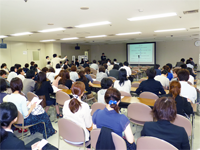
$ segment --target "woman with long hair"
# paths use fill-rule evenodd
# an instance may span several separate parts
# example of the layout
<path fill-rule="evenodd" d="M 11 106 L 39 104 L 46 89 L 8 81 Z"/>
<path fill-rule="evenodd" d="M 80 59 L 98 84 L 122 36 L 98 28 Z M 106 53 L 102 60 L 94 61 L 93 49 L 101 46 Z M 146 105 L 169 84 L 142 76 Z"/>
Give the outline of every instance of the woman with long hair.
<path fill-rule="evenodd" d="M 73 84 L 71 89 L 73 96 L 74 97 L 70 100 L 68 100 L 64 103 L 63 112 L 63 117 L 70 120 L 74 122 L 83 128 L 85 133 L 85 140 L 88 141 L 89 139 L 89 131 L 92 130 L 92 124 L 93 126 L 92 119 L 92 118 L 90 114 L 91 111 L 89 105 L 86 103 L 80 100 L 83 95 L 85 90 L 85 85 L 83 82 L 79 81 L 78 81 Z M 80 143 L 73 143 L 75 144 L 82 144 Z M 72 143 L 74 142 L 70 142 Z"/>
<path fill-rule="evenodd" d="M 77 69 L 75 65 L 72 65 L 71 67 L 70 78 L 74 83 L 78 78 L 78 73 L 76 71 Z"/>
<path fill-rule="evenodd" d="M 65 70 L 61 70 L 58 76 L 60 76 L 61 77 L 58 83 L 58 85 L 61 84 L 66 86 L 70 89 L 72 85 L 72 80 L 70 80 L 70 76 L 69 71 Z"/>

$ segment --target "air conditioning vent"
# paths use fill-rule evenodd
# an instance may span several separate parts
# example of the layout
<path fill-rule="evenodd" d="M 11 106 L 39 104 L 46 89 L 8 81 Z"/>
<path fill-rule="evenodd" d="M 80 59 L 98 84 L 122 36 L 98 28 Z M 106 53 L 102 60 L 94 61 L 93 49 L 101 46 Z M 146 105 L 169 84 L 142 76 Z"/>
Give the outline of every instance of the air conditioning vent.
<path fill-rule="evenodd" d="M 192 27 L 189 29 L 199 29 L 199 27 Z"/>
<path fill-rule="evenodd" d="M 107 36 L 115 36 L 115 34 L 110 34 Z"/>
<path fill-rule="evenodd" d="M 198 13 L 200 11 L 197 9 L 195 10 L 183 11 L 183 14 L 189 14 Z"/>
<path fill-rule="evenodd" d="M 68 26 L 70 27 L 65 27 L 68 29 L 74 29 L 76 27 Z"/>

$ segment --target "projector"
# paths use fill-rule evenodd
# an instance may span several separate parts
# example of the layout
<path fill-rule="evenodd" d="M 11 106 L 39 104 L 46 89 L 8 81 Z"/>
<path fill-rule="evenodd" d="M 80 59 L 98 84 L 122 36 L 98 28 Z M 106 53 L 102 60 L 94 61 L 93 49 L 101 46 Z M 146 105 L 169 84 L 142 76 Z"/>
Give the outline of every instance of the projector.
<path fill-rule="evenodd" d="M 7 44 L 5 43 L 3 43 L 3 39 L 2 38 L 2 43 L 0 43 L 0 48 L 2 49 L 6 49 L 7 48 Z"/>
<path fill-rule="evenodd" d="M 80 50 L 80 46 L 78 46 L 78 42 L 76 47 L 75 45 L 75 50 Z"/>

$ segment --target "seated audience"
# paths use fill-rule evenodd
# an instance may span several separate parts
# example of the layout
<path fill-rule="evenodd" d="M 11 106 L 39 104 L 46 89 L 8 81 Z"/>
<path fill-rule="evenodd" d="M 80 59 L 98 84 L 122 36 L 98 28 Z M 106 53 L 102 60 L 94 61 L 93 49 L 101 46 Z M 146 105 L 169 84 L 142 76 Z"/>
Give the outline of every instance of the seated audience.
<path fill-rule="evenodd" d="M 68 66 L 67 67 L 68 68 L 70 68 L 70 65 L 68 63 L 69 60 L 67 59 L 61 67 L 62 68 L 64 69 L 64 66 Z M 65 67 L 65 68 L 66 68 L 66 67 Z"/>
<path fill-rule="evenodd" d="M 105 96 L 106 108 L 102 110 L 99 109 L 95 111 L 92 117 L 92 120 L 95 126 L 96 124 L 97 128 L 100 128 L 104 127 L 114 130 L 112 131 L 122 137 L 124 132 L 125 138 L 124 140 L 129 147 L 127 148 L 128 150 L 131 146 L 132 148 L 130 149 L 136 149 L 136 147 L 134 137 L 132 133 L 130 122 L 128 118 L 123 114 L 119 114 L 119 109 L 118 104 L 119 104 L 121 99 L 121 95 L 119 91 L 117 89 L 113 88 L 108 88 L 105 94 Z"/>
<path fill-rule="evenodd" d="M 113 60 L 115 62 L 113 63 L 119 65 L 119 63 L 118 63 L 116 58 Z"/>
<path fill-rule="evenodd" d="M 74 122 L 78 125 L 82 127 L 85 133 L 85 141 L 89 141 L 89 131 L 91 131 L 93 126 L 91 114 L 90 115 L 91 111 L 89 105 L 81 100 L 82 95 L 83 96 L 85 89 L 85 84 L 82 82 L 78 81 L 73 84 L 71 89 L 73 96 L 74 97 L 70 100 L 65 101 L 63 108 L 63 117 L 70 120 Z M 72 142 L 70 143 L 76 144 L 80 144 L 83 142 Z M 66 138 L 65 140 L 67 141 Z M 70 142 L 69 140 L 68 142 Z"/>
<path fill-rule="evenodd" d="M 50 94 L 53 93 L 53 89 L 49 81 L 46 80 L 46 74 L 44 72 L 40 72 L 39 74 L 38 72 L 38 79 L 36 84 L 35 85 L 35 94 L 39 96 L 45 96 L 46 100 L 46 104 L 45 111 L 48 112 L 49 106 L 54 105 L 56 109 L 57 115 L 57 117 L 62 117 L 62 115 L 60 114 L 58 105 L 56 105 L 56 99 L 50 97 Z"/>
<path fill-rule="evenodd" d="M 21 69 L 21 64 L 17 64 L 13 65 L 18 69 L 16 70 Z"/>
<path fill-rule="evenodd" d="M 7 95 L 6 91 L 7 89 L 7 85 L 5 79 L 1 79 L 0 77 L 0 104 L 3 103 L 3 100 L 6 95 Z"/>
<path fill-rule="evenodd" d="M 123 67 L 123 63 L 121 61 L 119 64 L 119 68 Z"/>
<path fill-rule="evenodd" d="M 156 76 L 159 75 L 161 75 L 160 65 L 158 64 L 157 63 L 154 67 L 154 68 L 156 71 Z"/>
<path fill-rule="evenodd" d="M 126 60 L 124 63 L 124 66 L 122 68 L 121 66 L 119 70 L 124 69 L 125 69 L 127 73 L 127 77 L 129 77 L 132 73 L 131 68 L 130 70 L 129 64 Z"/>
<path fill-rule="evenodd" d="M 189 72 L 190 73 L 188 81 L 190 85 L 191 84 L 194 85 L 194 77 L 192 75 L 193 73 L 191 68 L 186 68 Z"/>
<path fill-rule="evenodd" d="M 166 66 L 163 66 L 163 69 L 168 71 L 168 75 L 167 77 L 171 82 L 172 77 L 173 79 L 173 74 L 172 74 L 169 66 L 168 65 L 164 65 Z"/>
<path fill-rule="evenodd" d="M 190 57 L 189 59 L 190 61 L 190 65 L 191 63 L 194 67 L 195 65 L 195 64 L 192 57 Z"/>
<path fill-rule="evenodd" d="M 120 65 L 114 64 L 114 68 L 113 66 L 112 70 L 109 71 L 109 76 L 114 77 L 118 80 L 119 76 L 119 66 Z"/>
<path fill-rule="evenodd" d="M 35 62 L 33 61 L 30 62 L 31 67 L 30 65 L 30 70 L 33 69 L 34 69 Z"/>
<path fill-rule="evenodd" d="M 110 66 L 111 64 L 111 60 L 109 59 L 107 59 L 107 66 Z"/>
<path fill-rule="evenodd" d="M 82 57 L 81 62 L 80 64 L 84 64 L 84 59 Z"/>
<path fill-rule="evenodd" d="M 99 68 L 97 64 L 96 65 L 96 60 L 93 60 L 93 62 L 90 66 L 90 68 L 92 68 L 96 70 L 100 69 Z"/>
<path fill-rule="evenodd" d="M 78 73 L 76 71 L 77 69 L 75 65 L 72 65 L 71 67 L 70 78 L 74 83 L 78 78 L 79 80 Z"/>
<path fill-rule="evenodd" d="M 22 70 L 24 69 L 22 69 L 21 68 L 17 70 L 17 75 L 18 73 L 17 77 L 21 79 L 22 81 L 23 82 L 25 78 L 24 74 L 26 73 Z"/>
<path fill-rule="evenodd" d="M 195 102 L 195 101 L 197 98 L 197 93 L 196 89 L 187 82 L 189 78 L 189 71 L 185 69 L 181 69 L 178 73 L 178 78 L 181 85 L 181 89 L 180 96 L 182 96 L 186 98 L 189 98 L 194 104 Z"/>
<path fill-rule="evenodd" d="M 10 72 L 7 78 L 8 82 L 10 82 L 13 78 L 17 77 L 17 73 L 15 72 L 17 72 L 17 68 L 14 66 L 13 65 L 10 69 Z"/>
<path fill-rule="evenodd" d="M 8 71 L 7 64 L 6 63 L 2 63 L 1 68 L 2 71 L 3 69 L 6 73 L 6 75 L 9 74 L 9 69 Z"/>
<path fill-rule="evenodd" d="M 78 69 L 79 66 L 79 61 L 77 57 L 76 60 L 75 64 Z"/>
<path fill-rule="evenodd" d="M 155 80 L 154 78 L 156 74 L 156 72 L 154 68 L 151 68 L 146 70 L 146 74 L 148 77 L 148 79 L 144 81 L 141 82 L 139 86 L 135 92 L 136 93 L 139 95 L 140 93 L 145 92 L 151 92 L 157 95 L 163 94 L 167 94 L 166 93 L 163 88 L 163 87 L 160 82 Z"/>
<path fill-rule="evenodd" d="M 172 122 L 175 120 L 177 112 L 176 107 L 176 105 L 174 99 L 170 97 L 161 97 L 163 98 L 159 98 L 155 103 L 152 111 L 154 119 L 157 121 L 155 122 L 147 122 L 145 123 L 142 131 L 141 132 L 141 136 L 150 136 L 158 138 L 163 140 L 171 144 L 180 150 L 189 150 L 190 148 L 188 137 L 188 136 L 184 128 L 182 127 L 177 126 L 171 123 Z"/>
<path fill-rule="evenodd" d="M 170 74 L 171 72 L 173 76 L 172 64 L 170 63 L 165 64 L 168 66 L 169 66 L 170 70 Z"/>
<path fill-rule="evenodd" d="M 178 81 L 178 77 L 177 74 L 180 69 L 181 68 L 174 68 L 173 71 L 173 79 L 172 77 L 171 81 Z"/>
<path fill-rule="evenodd" d="M 108 69 L 108 71 L 109 73 L 111 69 L 112 70 L 114 66 L 114 62 L 110 62 L 112 63 L 109 65 L 107 69 Z"/>
<path fill-rule="evenodd" d="M 189 58 L 186 62 L 187 69 L 188 68 L 192 68 L 193 70 L 194 67 L 191 63 L 190 59 Z"/>
<path fill-rule="evenodd" d="M 102 79 L 108 76 L 107 75 L 105 72 L 105 67 L 104 66 L 100 66 L 99 68 L 99 72 L 97 72 L 96 77 L 96 81 L 100 81 L 100 83 Z"/>
<path fill-rule="evenodd" d="M 23 69 L 24 72 L 26 73 L 29 69 L 28 70 L 29 65 L 30 64 L 26 63 L 24 68 Z"/>
<path fill-rule="evenodd" d="M 83 65 L 83 68 L 89 67 L 89 61 L 88 60 L 84 62 L 86 63 Z"/>
<path fill-rule="evenodd" d="M 35 81 L 33 80 L 35 76 L 35 72 L 33 70 L 29 70 L 28 72 L 27 70 L 26 77 L 23 82 L 23 91 L 22 91 L 27 97 L 27 93 L 29 92 L 33 92 L 34 90 L 35 85 Z"/>
<path fill-rule="evenodd" d="M 70 90 L 72 85 L 72 80 L 70 80 L 70 76 L 68 71 L 66 70 L 61 70 L 58 76 L 62 77 L 61 78 L 58 83 L 58 85 L 61 84 L 67 86 Z"/>
<path fill-rule="evenodd" d="M 43 67 L 41 71 L 45 73 L 46 75 L 48 71 L 48 69 L 49 68 L 45 67 L 44 68 Z"/>
<path fill-rule="evenodd" d="M 127 73 L 125 69 L 120 69 L 119 72 L 119 76 L 118 81 L 117 79 L 114 83 L 114 88 L 115 88 L 120 91 L 124 91 L 125 92 L 130 93 L 131 89 L 131 81 L 127 79 Z"/>
<path fill-rule="evenodd" d="M 71 61 L 70 67 L 71 66 L 75 65 L 74 61 Z"/>
<path fill-rule="evenodd" d="M 55 71 L 53 67 L 52 68 L 51 66 L 46 74 L 47 79 L 49 79 L 51 83 L 54 81 L 55 75 L 56 77 Z"/>
<path fill-rule="evenodd" d="M 184 64 L 185 60 L 184 58 L 181 58 L 180 62 L 177 62 L 175 67 L 181 67 L 182 64 Z"/>
<path fill-rule="evenodd" d="M 55 74 L 58 75 L 60 73 L 61 69 L 61 68 L 60 64 L 56 64 Z"/>
<path fill-rule="evenodd" d="M 48 69 L 53 66 L 50 65 L 52 64 L 50 63 L 52 62 L 48 61 L 46 66 Z"/>
<path fill-rule="evenodd" d="M 109 78 L 103 78 L 101 81 L 101 90 L 99 90 L 97 94 L 98 96 L 98 101 L 99 103 L 103 103 L 106 104 L 104 98 L 106 92 L 109 87 L 110 89 L 113 85 L 113 81 Z"/>
<path fill-rule="evenodd" d="M 37 70 L 37 74 L 38 73 L 41 71 L 37 64 L 34 64 L 34 68 L 32 69 Z"/>
<path fill-rule="evenodd" d="M 155 80 L 160 82 L 165 89 L 167 89 L 169 86 L 169 79 L 167 77 L 168 71 L 166 70 L 162 70 L 161 75 L 154 76 L 156 77 L 154 78 Z"/>
<path fill-rule="evenodd" d="M 105 73 L 106 73 L 108 77 L 109 75 L 108 66 L 105 62 L 103 65 L 105 69 Z"/>
<path fill-rule="evenodd" d="M 0 70 L 0 79 L 4 79 L 6 82 L 8 88 L 10 86 L 10 82 L 9 84 L 8 80 L 6 80 L 6 73 L 7 75 L 6 71 L 2 70 Z"/>
<path fill-rule="evenodd" d="M 92 82 L 90 83 L 93 83 L 93 80 L 91 76 L 90 75 L 90 71 L 91 71 L 89 67 L 86 67 L 85 70 L 85 75 L 88 80 Z"/>
<path fill-rule="evenodd" d="M 12 93 L 8 98 L 8 102 L 11 102 L 15 104 L 19 112 L 23 115 L 24 119 L 24 125 L 26 126 L 31 124 L 35 124 L 41 122 L 45 122 L 46 127 L 47 131 L 47 138 L 54 134 L 56 132 L 53 128 L 48 116 L 46 112 L 43 113 L 39 115 L 32 115 L 32 112 L 35 107 L 36 107 L 36 103 L 32 104 L 30 108 L 31 109 L 28 109 L 27 102 L 26 103 L 27 99 L 23 96 L 22 97 L 21 90 L 23 89 L 23 85 L 21 79 L 20 79 L 16 77 L 11 80 L 10 84 L 12 92 Z M 44 126 L 43 124 L 38 124 L 31 127 L 29 128 L 32 135 L 33 134 L 36 132 L 38 132 L 42 133 L 44 138 L 46 137 L 45 135 Z"/>

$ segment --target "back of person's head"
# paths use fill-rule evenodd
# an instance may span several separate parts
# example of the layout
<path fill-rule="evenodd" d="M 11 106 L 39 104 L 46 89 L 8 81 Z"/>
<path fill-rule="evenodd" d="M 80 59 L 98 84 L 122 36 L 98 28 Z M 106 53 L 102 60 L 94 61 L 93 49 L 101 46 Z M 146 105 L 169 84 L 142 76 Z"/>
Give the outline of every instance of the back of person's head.
<path fill-rule="evenodd" d="M 25 68 L 28 68 L 29 66 L 29 64 L 27 62 L 25 65 Z"/>
<path fill-rule="evenodd" d="M 51 63 L 51 61 L 48 61 L 47 64 L 50 65 Z"/>
<path fill-rule="evenodd" d="M 33 70 L 28 70 L 26 73 L 26 78 L 31 79 L 35 76 L 35 71 Z"/>
<path fill-rule="evenodd" d="M 146 70 L 146 75 L 147 75 L 149 79 L 153 79 L 155 77 L 156 73 L 155 69 L 153 67 Z"/>
<path fill-rule="evenodd" d="M 60 61 L 60 65 L 62 65 L 62 61 Z"/>
<path fill-rule="evenodd" d="M 128 81 L 127 77 L 127 73 L 125 69 L 120 69 L 119 71 L 119 75 L 118 80 L 119 78 L 119 84 L 120 86 L 124 85 L 124 83 L 127 79 Z"/>
<path fill-rule="evenodd" d="M 34 66 L 35 62 L 33 61 L 31 61 L 30 64 L 32 66 Z"/>
<path fill-rule="evenodd" d="M 16 106 L 14 106 L 16 105 L 10 102 L 5 102 L 1 104 L 0 105 L 0 124 L 1 122 L 0 128 L 0 132 L 1 136 L 0 139 L 0 143 L 7 138 L 8 134 L 9 133 L 5 131 L 4 128 L 6 128 L 11 125 L 11 121 L 12 122 L 16 119 L 17 121 L 18 111 Z"/>
<path fill-rule="evenodd" d="M 51 66 L 48 70 L 48 72 L 52 72 L 55 73 L 55 69 L 52 67 Z"/>
<path fill-rule="evenodd" d="M 116 59 L 112 60 L 115 62 L 118 60 Z"/>
<path fill-rule="evenodd" d="M 81 106 L 81 103 L 77 100 L 80 95 L 81 97 L 85 90 L 85 85 L 84 83 L 80 81 L 76 81 L 72 86 L 71 90 L 73 95 L 73 99 L 70 100 L 69 107 L 71 112 L 74 113 L 78 111 L 80 106 Z"/>
<path fill-rule="evenodd" d="M 164 97 L 157 99 L 155 103 L 152 111 L 153 115 L 153 118 L 156 120 L 166 120 L 174 122 L 173 121 L 175 120 L 177 112 L 176 107 L 175 100 L 173 98 L 169 97 Z"/>
<path fill-rule="evenodd" d="M 0 70 L 0 76 L 6 75 L 7 74 L 5 70 Z"/>
<path fill-rule="evenodd" d="M 61 84 L 65 85 L 66 81 L 66 80 L 70 79 L 70 76 L 68 71 L 66 70 L 61 70 L 59 74 L 57 75 L 61 77 L 60 82 Z M 55 78 L 56 78 L 56 77 L 55 76 Z"/>
<path fill-rule="evenodd" d="M 178 79 L 181 81 L 188 81 L 189 77 L 189 71 L 186 69 L 181 69 L 180 71 L 179 69 L 177 76 L 178 74 Z"/>
<path fill-rule="evenodd" d="M 98 64 L 101 65 L 101 61 L 99 59 Z"/>
<path fill-rule="evenodd" d="M 10 83 L 10 87 L 13 93 L 16 91 L 19 91 L 20 94 L 23 88 L 23 84 L 21 79 L 17 77 L 16 77 L 12 79 Z"/>
<path fill-rule="evenodd" d="M 181 68 L 175 68 L 172 70 L 174 71 L 172 72 L 177 74 L 180 69 Z"/>
<path fill-rule="evenodd" d="M 124 66 L 123 65 L 120 61 L 119 66 L 120 67 Z"/>
<path fill-rule="evenodd" d="M 72 65 L 71 67 L 71 71 L 76 71 L 77 69 L 75 65 Z"/>
<path fill-rule="evenodd" d="M 110 105 L 110 107 L 114 109 L 118 114 L 119 112 L 119 108 L 117 102 L 120 101 L 121 97 L 121 93 L 116 89 L 114 88 L 111 88 L 107 89 L 107 90 L 104 97 L 105 98 L 105 102 Z"/>
<path fill-rule="evenodd" d="M 53 58 L 57 57 L 57 54 L 53 54 Z"/>
<path fill-rule="evenodd" d="M 128 66 L 129 64 L 126 60 L 124 63 L 125 66 Z"/>
<path fill-rule="evenodd" d="M 86 66 L 85 71 L 86 74 L 90 74 L 90 70 L 91 71 L 89 67 L 87 67 Z"/>
<path fill-rule="evenodd" d="M 17 69 L 21 68 L 21 65 L 19 64 L 15 64 L 15 66 Z"/>
<path fill-rule="evenodd" d="M 172 64 L 170 63 L 165 64 L 168 66 L 169 66 L 170 70 L 172 69 Z"/>
<path fill-rule="evenodd" d="M 168 65 L 164 65 L 166 66 L 163 66 L 163 69 L 168 71 L 169 73 L 170 71 L 170 67 Z"/>
<path fill-rule="evenodd" d="M 48 57 L 50 56 L 46 56 L 46 59 L 50 58 Z"/>
<path fill-rule="evenodd" d="M 186 69 L 187 67 L 187 65 L 186 64 L 182 64 L 180 67 L 183 69 Z"/>
<path fill-rule="evenodd" d="M 115 64 L 114 63 L 113 69 L 119 70 L 119 65 Z"/>
<path fill-rule="evenodd" d="M 49 68 L 45 67 L 44 68 L 43 67 L 41 71 L 45 73 L 49 72 L 48 71 L 48 69 Z"/>
<path fill-rule="evenodd" d="M 192 61 L 193 61 L 193 58 L 192 57 L 188 58 Z"/>
<path fill-rule="evenodd" d="M 177 81 L 172 81 L 170 84 L 169 90 L 169 94 L 171 94 L 174 99 L 180 94 L 180 92 L 181 84 Z"/>
<path fill-rule="evenodd" d="M 102 72 L 106 73 L 105 72 L 105 67 L 104 66 L 100 66 L 99 69 L 99 73 Z"/>
<path fill-rule="evenodd" d="M 34 64 L 34 68 L 37 68 L 39 66 L 36 64 Z"/>
<path fill-rule="evenodd" d="M 2 63 L 1 68 L 5 68 L 3 67 L 7 66 L 6 63 Z"/>
<path fill-rule="evenodd" d="M 93 60 L 93 63 L 96 63 L 96 60 Z"/>
<path fill-rule="evenodd" d="M 57 69 L 61 68 L 60 64 L 56 64 L 56 69 Z"/>
<path fill-rule="evenodd" d="M 68 69 L 68 67 L 69 66 L 65 65 L 63 67 L 64 70 Z"/>
<path fill-rule="evenodd" d="M 85 83 L 87 82 L 87 78 L 85 76 L 85 71 L 81 71 L 77 74 L 81 77 L 79 78 L 83 80 L 80 80 Z"/>
<path fill-rule="evenodd" d="M 113 81 L 109 78 L 103 78 L 101 81 L 101 88 L 103 89 L 107 89 L 109 88 L 113 85 Z"/>
<path fill-rule="evenodd" d="M 184 64 L 185 60 L 184 58 L 183 58 L 181 58 L 181 62 L 183 62 Z"/>
<path fill-rule="evenodd" d="M 0 93 L 1 93 L 7 90 L 7 84 L 5 79 L 0 78 Z"/>
<path fill-rule="evenodd" d="M 37 87 L 35 88 L 40 89 L 41 86 L 44 81 L 46 81 L 46 74 L 43 72 L 39 72 L 38 75 L 37 83 Z"/>
<path fill-rule="evenodd" d="M 22 74 L 20 73 L 24 70 L 20 68 L 20 69 L 17 70 L 17 74 Z"/>
<path fill-rule="evenodd" d="M 191 60 L 189 58 L 186 62 L 186 64 L 191 64 Z"/>
<path fill-rule="evenodd" d="M 105 62 L 103 65 L 106 70 L 108 67 L 108 66 Z"/>
<path fill-rule="evenodd" d="M 160 65 L 159 64 L 155 64 L 154 68 L 157 69 L 159 69 Z"/>
<path fill-rule="evenodd" d="M 14 66 L 13 65 L 10 69 L 10 72 L 15 72 L 16 69 L 18 69 Z"/>
<path fill-rule="evenodd" d="M 163 70 L 162 69 L 161 74 L 167 75 L 168 73 L 168 71 L 167 70 Z"/>

